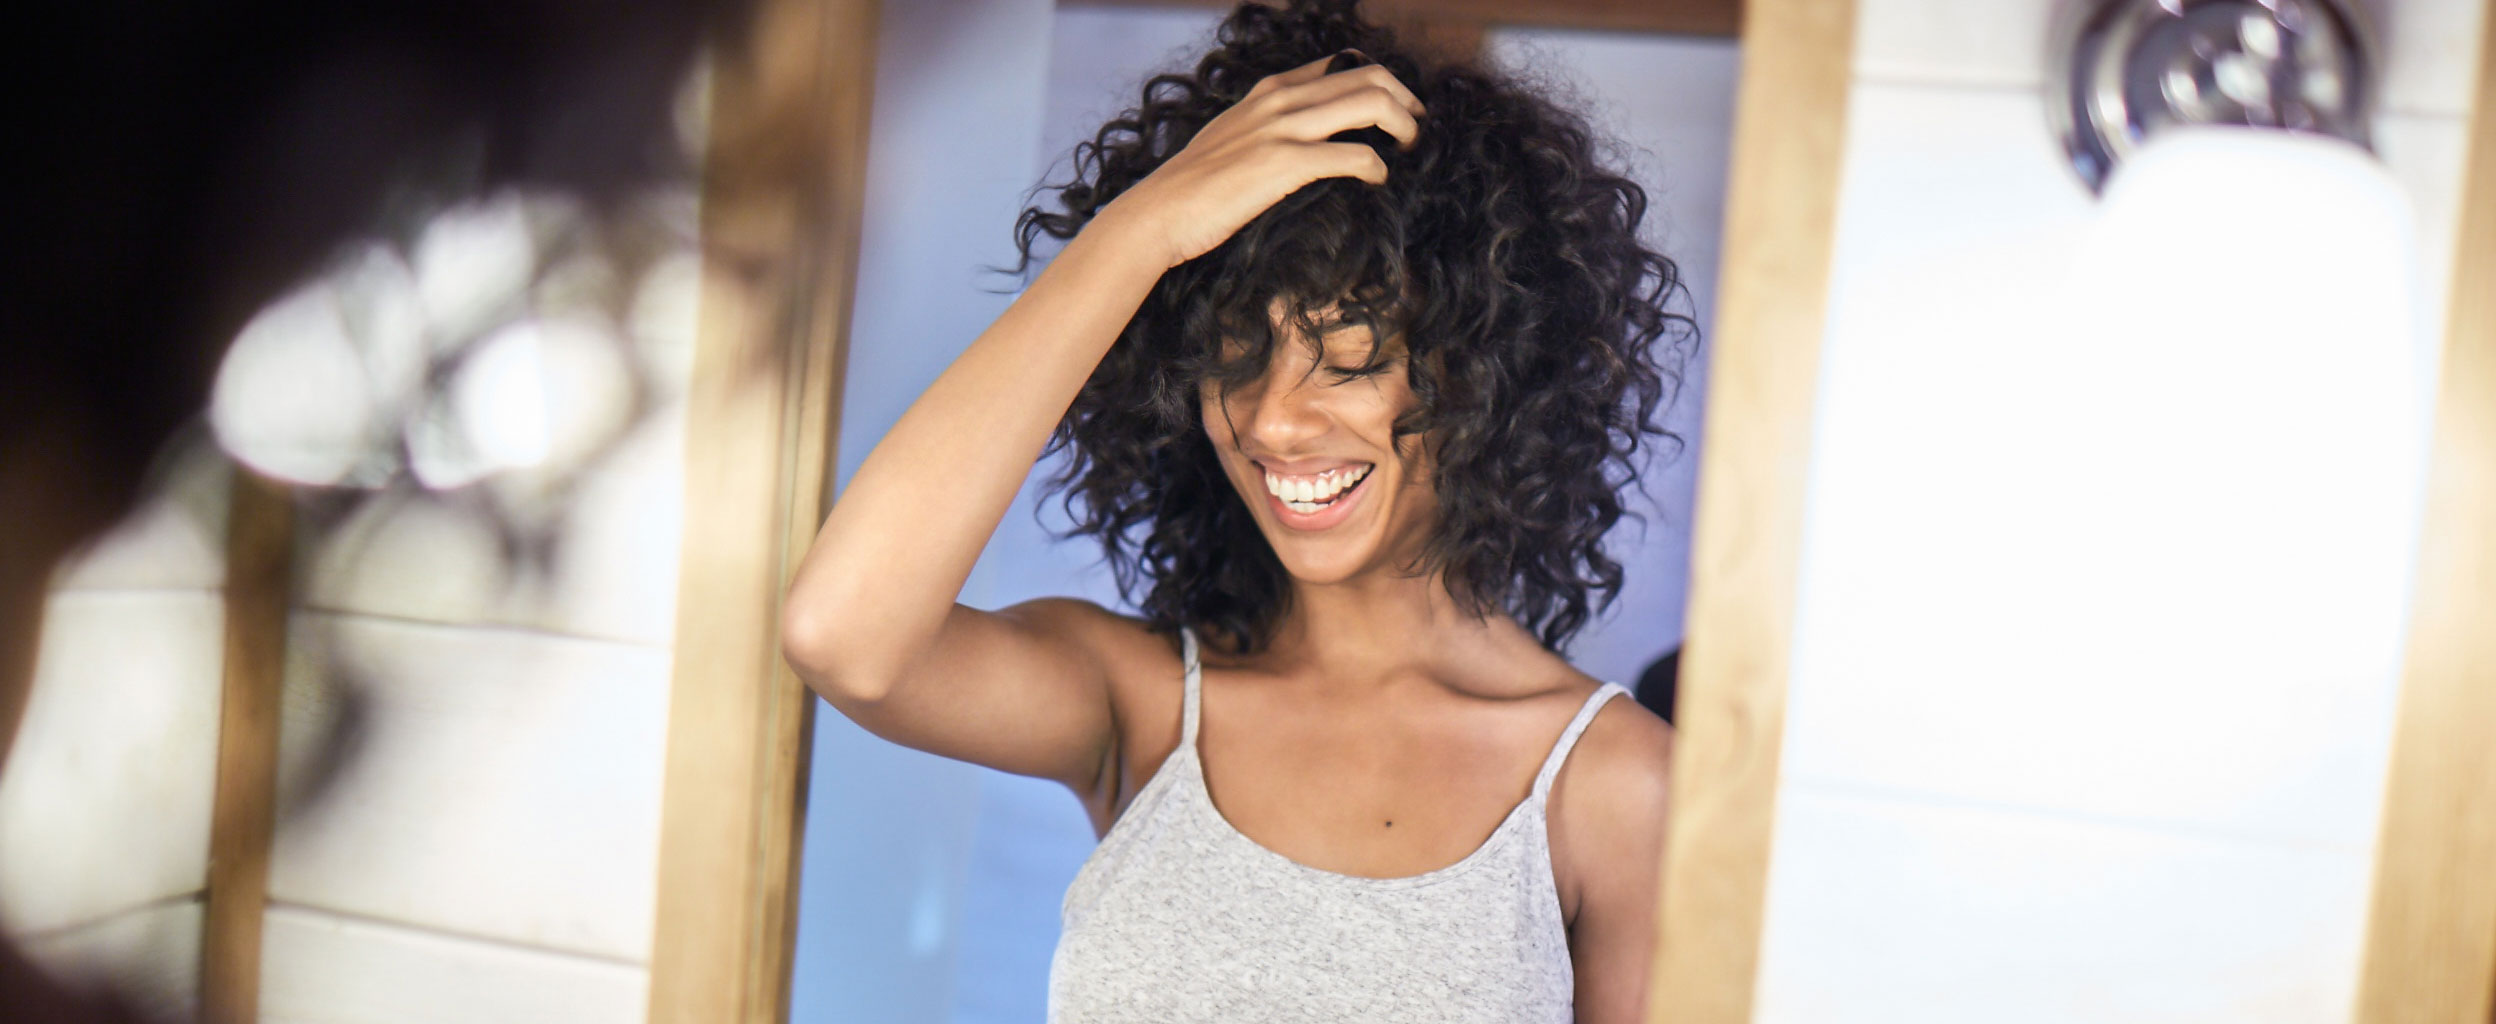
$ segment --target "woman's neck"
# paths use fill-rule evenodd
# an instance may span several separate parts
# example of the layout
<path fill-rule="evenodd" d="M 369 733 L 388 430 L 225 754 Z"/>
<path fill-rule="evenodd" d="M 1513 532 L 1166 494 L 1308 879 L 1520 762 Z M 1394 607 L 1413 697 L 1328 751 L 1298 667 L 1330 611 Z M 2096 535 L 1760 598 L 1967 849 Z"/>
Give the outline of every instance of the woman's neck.
<path fill-rule="evenodd" d="M 1321 681 L 1330 688 L 1373 686 L 1418 672 L 1442 679 L 1461 678 L 1476 670 L 1549 657 L 1532 635 L 1499 610 L 1478 617 L 1460 605 L 1448 591 L 1442 574 L 1410 575 L 1379 570 L 1332 584 L 1294 583 L 1294 596 L 1269 649 L 1275 669 Z"/>

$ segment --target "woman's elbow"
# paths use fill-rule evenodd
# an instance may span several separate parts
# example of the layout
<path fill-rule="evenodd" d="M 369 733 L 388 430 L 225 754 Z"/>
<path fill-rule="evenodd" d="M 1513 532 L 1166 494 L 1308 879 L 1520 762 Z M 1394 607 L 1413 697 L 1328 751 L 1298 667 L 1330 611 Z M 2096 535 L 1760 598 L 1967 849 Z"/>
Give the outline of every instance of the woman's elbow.
<path fill-rule="evenodd" d="M 889 695 L 893 688 L 893 674 L 871 670 L 858 656 L 854 645 L 845 642 L 840 627 L 842 617 L 826 609 L 820 608 L 792 593 L 782 608 L 780 624 L 781 652 L 797 675 L 814 690 L 840 709 L 874 703 Z"/>

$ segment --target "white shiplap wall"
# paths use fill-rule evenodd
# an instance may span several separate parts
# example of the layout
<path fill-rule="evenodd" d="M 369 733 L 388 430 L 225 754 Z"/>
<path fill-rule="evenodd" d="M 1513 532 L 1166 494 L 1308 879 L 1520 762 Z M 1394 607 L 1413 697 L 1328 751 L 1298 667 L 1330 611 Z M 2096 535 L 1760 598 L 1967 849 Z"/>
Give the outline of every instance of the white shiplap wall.
<path fill-rule="evenodd" d="M 66 976 L 110 981 L 154 1009 L 178 1015 L 194 1004 L 221 690 L 224 557 L 230 475 L 219 456 L 193 439 L 166 460 L 149 498 L 125 523 L 63 565 L 48 603 L 33 694 L 0 783 L 0 922 L 39 962 Z"/>
<path fill-rule="evenodd" d="M 682 370 L 694 340 L 690 189 L 675 202 L 684 248 L 640 281 L 633 325 L 658 405 L 590 469 L 555 516 L 558 545 L 543 568 L 509 565 L 487 520 L 455 501 L 380 498 L 329 530 L 307 530 L 298 554 L 297 608 L 291 617 L 279 764 L 289 814 L 280 821 L 270 872 L 260 991 L 263 1021 L 368 1024 L 426 1021 L 628 1023 L 645 1019 L 682 510 Z M 341 739 L 343 755 L 307 801 L 291 796 Z M 525 493 L 525 481 L 488 482 Z"/>

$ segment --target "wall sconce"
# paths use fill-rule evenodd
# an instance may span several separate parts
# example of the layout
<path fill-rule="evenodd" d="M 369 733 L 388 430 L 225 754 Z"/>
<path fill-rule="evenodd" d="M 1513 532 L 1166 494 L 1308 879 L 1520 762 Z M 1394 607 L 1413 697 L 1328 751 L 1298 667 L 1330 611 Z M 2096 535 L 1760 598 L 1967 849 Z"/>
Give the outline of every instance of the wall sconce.
<path fill-rule="evenodd" d="M 2144 775 L 2177 792 L 2176 819 L 2253 834 L 2286 834 L 2292 820 L 2336 840 L 2373 834 L 2425 489 L 2436 351 L 2421 307 L 2417 233 L 2409 198 L 2367 146 L 2377 69 L 2367 28 L 2340 0 L 2109 0 L 2078 5 L 2060 121 L 2073 164 L 2100 196 L 2036 352 L 2016 358 L 2055 367 L 2027 378 L 2033 391 L 2000 429 L 2036 458 L 2004 496 L 2057 550 L 2035 561 L 2036 581 L 2003 596 L 2060 626 L 2040 631 L 2049 651 L 2094 644 L 2093 676 L 2128 673 L 2163 726 L 2109 727 L 2111 747 L 2134 746 Z M 2365 879 L 2346 877 L 2351 906 Z"/>
<path fill-rule="evenodd" d="M 2344 0 L 2077 0 L 2062 7 L 2052 38 L 2049 115 L 2082 179 L 2101 191 L 2114 167 L 2158 132 L 2177 125 L 2234 125 L 2276 128 L 2336 137 L 2370 149 L 2369 125 L 2377 87 L 2377 51 L 2369 23 Z"/>
<path fill-rule="evenodd" d="M 2077 417 L 2092 403 L 2118 423 L 2093 435 L 2040 422 L 2026 426 L 2092 475 L 2099 497 L 2064 496 L 2062 529 L 2098 529 L 2064 577 L 2079 584 L 2044 599 L 2110 636 L 2126 662 L 2173 674 L 2162 691 L 2236 710 L 2205 723 L 2240 756 L 2269 767 L 2208 809 L 2218 819 L 2260 803 L 2262 787 L 2299 777 L 2380 779 L 2383 735 L 2361 727 L 2345 738 L 2250 726 L 2271 714 L 2289 722 L 2388 706 L 2397 681 L 2424 484 L 2436 355 L 2421 308 L 2414 216 L 2407 197 L 2368 145 L 2379 68 L 2370 27 L 2345 0 L 2089 0 L 2064 9 L 2066 70 L 2051 108 L 2075 168 L 2101 197 L 2065 284 L 2062 346 L 2097 365 L 2060 382 L 2079 393 L 2058 411 Z M 2376 814 L 2372 780 L 2346 793 L 2323 785 L 2308 791 L 2319 817 L 2358 827 Z"/>

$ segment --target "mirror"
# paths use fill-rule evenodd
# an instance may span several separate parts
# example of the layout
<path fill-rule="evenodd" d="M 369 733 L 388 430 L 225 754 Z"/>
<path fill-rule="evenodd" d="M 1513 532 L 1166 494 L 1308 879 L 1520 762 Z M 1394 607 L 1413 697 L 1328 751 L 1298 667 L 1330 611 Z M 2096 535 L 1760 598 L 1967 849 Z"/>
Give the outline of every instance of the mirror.
<path fill-rule="evenodd" d="M 1013 264 L 1010 228 L 1036 184 L 1065 180 L 1071 148 L 1136 99 L 1149 73 L 1191 67 L 1227 10 L 1220 5 L 982 1 L 885 6 L 879 41 L 859 280 L 844 382 L 837 471 L 842 482 L 926 385 L 1007 306 L 1019 281 L 986 268 Z M 1097 838 L 1066 787 L 926 755 L 879 740 L 829 708 L 820 710 L 815 733 L 792 989 L 791 1019 L 1031 1021 L 1042 1017 L 1062 897 Z M 1553 5 L 1549 15 L 1519 11 L 1491 23 L 1451 18 L 1424 29 L 1432 44 L 1462 48 L 1541 85 L 1615 139 L 1614 161 L 1648 191 L 1647 242 L 1676 262 L 1686 287 L 1679 310 L 1709 330 L 1737 62 L 1732 38 L 1573 26 L 1592 5 Z M 1628 579 L 1618 602 L 1567 651 L 1584 672 L 1627 685 L 1679 643 L 1688 569 L 1690 513 L 1707 362 L 1702 344 L 1662 422 L 1688 445 L 1649 448 L 1643 525 L 1626 520 L 1611 536 Z M 1064 516 L 1040 497 L 1056 459 L 1041 463 L 983 554 L 959 600 L 989 610 L 1039 596 L 1068 595 L 1125 608 L 1091 541 L 1052 539 Z M 1652 21 L 1688 20 L 1687 5 L 1656 4 Z"/>

